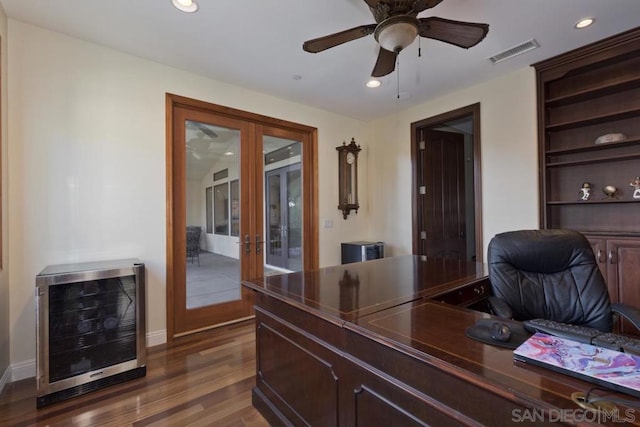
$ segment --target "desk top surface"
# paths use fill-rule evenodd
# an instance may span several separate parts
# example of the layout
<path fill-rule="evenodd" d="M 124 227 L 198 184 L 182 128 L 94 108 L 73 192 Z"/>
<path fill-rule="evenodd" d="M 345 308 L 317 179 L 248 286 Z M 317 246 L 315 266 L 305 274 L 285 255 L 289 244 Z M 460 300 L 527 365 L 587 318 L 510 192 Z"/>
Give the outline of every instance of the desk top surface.
<path fill-rule="evenodd" d="M 315 271 L 293 273 L 266 277 L 243 282 L 245 286 L 318 312 L 345 320 L 352 320 L 390 307 L 426 297 L 431 297 L 487 278 L 486 266 L 482 263 L 464 262 L 453 260 L 423 258 L 413 255 L 400 256 L 323 268 Z"/>
<path fill-rule="evenodd" d="M 377 341 L 382 340 L 386 345 L 397 349 L 418 359 L 433 361 L 437 359 L 441 368 L 457 375 L 467 378 L 471 383 L 478 382 L 513 395 L 515 399 L 545 402 L 549 407 L 564 408 L 578 408 L 569 397 L 575 392 L 586 392 L 596 385 L 579 379 L 541 367 L 514 360 L 512 350 L 485 344 L 468 338 L 465 334 L 466 328 L 475 324 L 478 319 L 491 317 L 487 314 L 464 309 L 435 301 L 421 300 L 388 309 L 345 324 L 344 328 Z M 636 400 L 635 398 L 611 390 L 601 391 L 594 394 Z M 640 422 L 634 417 L 625 420 Z"/>

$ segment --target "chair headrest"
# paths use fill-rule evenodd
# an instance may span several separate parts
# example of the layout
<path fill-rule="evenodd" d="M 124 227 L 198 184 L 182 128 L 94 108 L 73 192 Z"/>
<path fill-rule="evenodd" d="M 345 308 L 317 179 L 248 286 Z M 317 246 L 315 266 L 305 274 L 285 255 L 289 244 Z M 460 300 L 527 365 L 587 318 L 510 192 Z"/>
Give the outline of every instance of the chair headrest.
<path fill-rule="evenodd" d="M 593 254 L 591 246 L 587 239 L 579 232 L 569 230 L 547 229 L 543 230 L 523 230 L 507 232 L 498 234 L 491 240 L 488 250 L 488 264 L 507 263 L 520 270 L 549 274 L 556 273 L 576 266 L 593 263 Z"/>

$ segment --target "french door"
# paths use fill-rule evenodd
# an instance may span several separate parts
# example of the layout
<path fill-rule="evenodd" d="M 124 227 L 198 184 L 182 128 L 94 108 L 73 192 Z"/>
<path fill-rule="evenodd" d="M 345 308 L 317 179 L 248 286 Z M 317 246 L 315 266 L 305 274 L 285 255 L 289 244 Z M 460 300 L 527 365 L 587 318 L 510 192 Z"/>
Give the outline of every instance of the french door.
<path fill-rule="evenodd" d="M 315 129 L 168 94 L 167 102 L 167 335 L 169 340 L 181 335 L 252 316 L 252 293 L 241 286 L 242 281 L 280 272 L 316 268 L 318 263 L 317 246 L 315 163 L 316 156 Z M 286 200 L 279 199 L 277 203 L 288 217 L 284 225 L 289 236 L 295 235 L 287 249 L 291 262 L 269 266 L 264 254 L 269 252 L 270 228 L 266 219 L 275 211 L 267 206 L 273 201 L 265 187 L 265 174 L 280 169 L 290 169 L 289 193 Z"/>

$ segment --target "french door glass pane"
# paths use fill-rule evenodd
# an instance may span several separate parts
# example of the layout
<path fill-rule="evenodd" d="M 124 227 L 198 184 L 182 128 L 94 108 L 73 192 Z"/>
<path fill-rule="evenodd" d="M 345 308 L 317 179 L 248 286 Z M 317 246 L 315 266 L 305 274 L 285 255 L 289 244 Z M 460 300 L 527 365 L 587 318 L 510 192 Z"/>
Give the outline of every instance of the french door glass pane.
<path fill-rule="evenodd" d="M 239 300 L 241 296 L 240 291 L 240 249 L 238 233 L 240 216 L 239 201 L 240 188 L 239 175 L 239 155 L 240 131 L 199 122 L 187 120 L 185 124 L 186 158 L 185 162 L 186 178 L 187 255 L 186 272 L 186 308 L 191 309 Z M 211 226 L 211 212 L 213 217 L 213 226 Z"/>
<path fill-rule="evenodd" d="M 301 142 L 277 137 L 263 136 L 265 191 L 264 215 L 265 221 L 265 275 L 302 270 L 302 221 L 303 205 L 301 174 Z"/>

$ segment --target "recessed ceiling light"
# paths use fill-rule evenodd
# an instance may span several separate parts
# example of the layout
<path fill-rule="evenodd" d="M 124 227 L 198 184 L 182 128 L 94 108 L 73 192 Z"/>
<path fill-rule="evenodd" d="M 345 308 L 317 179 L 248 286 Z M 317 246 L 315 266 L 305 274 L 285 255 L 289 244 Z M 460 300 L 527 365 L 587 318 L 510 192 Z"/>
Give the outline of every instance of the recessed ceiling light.
<path fill-rule="evenodd" d="M 366 84 L 367 87 L 372 88 L 380 87 L 381 83 L 379 80 L 375 79 L 370 79 Z"/>
<path fill-rule="evenodd" d="M 192 13 L 197 11 L 198 9 L 198 4 L 193 0 L 172 0 L 173 5 L 178 9 L 185 12 Z"/>
<path fill-rule="evenodd" d="M 228 151 L 224 153 L 224 155 L 229 156 L 234 155 L 234 152 Z"/>
<path fill-rule="evenodd" d="M 574 26 L 576 29 L 580 29 L 585 28 L 593 24 L 595 20 L 595 18 L 587 17 L 588 18 L 584 18 L 578 21 Z"/>

